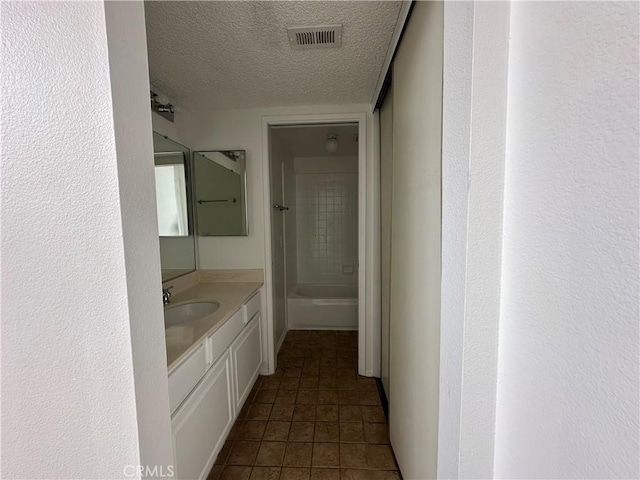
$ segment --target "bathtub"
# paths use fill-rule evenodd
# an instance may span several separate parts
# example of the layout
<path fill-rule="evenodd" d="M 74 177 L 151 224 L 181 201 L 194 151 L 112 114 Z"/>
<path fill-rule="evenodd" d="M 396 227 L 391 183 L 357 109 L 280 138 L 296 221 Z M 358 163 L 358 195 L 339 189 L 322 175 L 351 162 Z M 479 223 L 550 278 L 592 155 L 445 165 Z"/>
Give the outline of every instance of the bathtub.
<path fill-rule="evenodd" d="M 294 287 L 288 296 L 287 303 L 288 328 L 302 330 L 307 329 L 358 330 L 358 296 L 357 285 L 332 285 L 310 284 L 299 284 Z"/>

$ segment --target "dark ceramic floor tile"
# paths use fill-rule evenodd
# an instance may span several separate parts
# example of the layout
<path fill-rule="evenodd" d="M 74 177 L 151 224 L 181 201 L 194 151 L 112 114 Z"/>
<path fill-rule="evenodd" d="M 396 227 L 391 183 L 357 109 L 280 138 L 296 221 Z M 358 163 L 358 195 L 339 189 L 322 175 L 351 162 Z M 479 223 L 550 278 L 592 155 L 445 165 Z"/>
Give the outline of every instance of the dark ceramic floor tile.
<path fill-rule="evenodd" d="M 368 463 L 370 468 L 384 470 L 394 470 L 397 468 L 392 451 L 389 445 L 368 445 Z"/>
<path fill-rule="evenodd" d="M 253 441 L 235 441 L 228 458 L 227 459 L 227 464 L 232 465 L 253 465 L 261 442 Z"/>
<path fill-rule="evenodd" d="M 272 390 L 260 389 L 255 396 L 252 401 L 252 403 L 264 403 L 266 404 L 273 403 L 279 390 Z"/>
<path fill-rule="evenodd" d="M 279 480 L 281 472 L 281 467 L 262 467 L 258 466 L 253 468 L 250 478 L 250 480 Z"/>
<path fill-rule="evenodd" d="M 286 442 L 273 442 L 263 441 L 260 446 L 255 462 L 255 465 L 266 466 L 282 466 L 286 446 Z"/>
<path fill-rule="evenodd" d="M 284 390 L 296 390 L 299 388 L 300 378 L 298 377 L 286 377 L 282 379 L 279 389 Z"/>
<path fill-rule="evenodd" d="M 363 423 L 351 422 L 346 423 L 340 423 L 340 442 L 345 443 L 365 443 L 365 436 L 363 427 Z"/>
<path fill-rule="evenodd" d="M 261 440 L 266 426 L 267 421 L 259 421 L 247 420 L 242 423 L 237 438 L 239 440 Z"/>
<path fill-rule="evenodd" d="M 389 434 L 388 427 L 386 423 L 365 423 L 364 426 L 365 439 L 367 443 L 372 444 L 389 444 Z"/>
<path fill-rule="evenodd" d="M 386 418 L 383 410 L 381 406 L 362 406 L 363 419 L 365 422 L 376 423 L 386 423 Z"/>
<path fill-rule="evenodd" d="M 327 467 L 336 468 L 340 466 L 340 453 L 339 444 L 335 443 L 319 443 L 317 442 L 313 444 L 313 455 L 312 466 L 317 467 Z"/>
<path fill-rule="evenodd" d="M 220 477 L 223 470 L 223 465 L 214 465 L 208 475 L 206 480 L 219 480 Z"/>
<path fill-rule="evenodd" d="M 293 416 L 294 409 L 294 405 L 280 404 L 274 404 L 270 415 L 269 420 L 274 421 L 291 421 Z"/>
<path fill-rule="evenodd" d="M 314 439 L 314 422 L 292 422 L 289 438 L 289 442 L 312 442 Z"/>
<path fill-rule="evenodd" d="M 288 437 L 291 423 L 290 422 L 276 421 L 269 421 L 266 426 L 265 431 L 263 437 L 263 441 L 286 441 Z"/>
<path fill-rule="evenodd" d="M 339 390 L 319 390 L 318 392 L 317 403 L 320 404 L 333 405 L 337 405 L 339 400 Z"/>
<path fill-rule="evenodd" d="M 271 404 L 252 404 L 249 409 L 247 414 L 244 420 L 264 421 L 268 420 L 271 412 L 272 406 Z"/>
<path fill-rule="evenodd" d="M 368 468 L 367 447 L 363 444 L 354 444 L 340 443 L 340 467 L 345 468 L 357 468 L 364 469 Z"/>
<path fill-rule="evenodd" d="M 316 422 L 315 429 L 314 442 L 339 442 L 339 427 L 337 422 Z"/>
<path fill-rule="evenodd" d="M 295 443 L 289 442 L 287 445 L 283 464 L 286 466 L 299 467 L 310 467 L 313 448 L 313 443 Z"/>
<path fill-rule="evenodd" d="M 293 420 L 294 422 L 299 421 L 314 421 L 316 417 L 316 411 L 314 406 L 302 405 L 296 405 L 294 409 Z"/>
<path fill-rule="evenodd" d="M 339 405 L 339 422 L 362 422 L 363 420 L 362 410 L 360 406 L 344 405 Z"/>
<path fill-rule="evenodd" d="M 303 377 L 300 382 L 299 386 L 300 390 L 316 390 L 318 389 L 319 379 L 316 377 Z"/>
<path fill-rule="evenodd" d="M 337 405 L 318 405 L 316 408 L 316 422 L 337 422 L 339 419 L 339 411 Z"/>
<path fill-rule="evenodd" d="M 223 469 L 219 480 L 249 480 L 252 471 L 252 467 L 248 466 L 228 466 Z"/>
<path fill-rule="evenodd" d="M 274 401 L 275 403 L 294 404 L 296 403 L 297 391 L 296 389 L 289 390 L 279 389 Z"/>
<path fill-rule="evenodd" d="M 310 468 L 288 467 L 284 467 L 282 470 L 280 480 L 309 480 L 310 476 Z"/>
<path fill-rule="evenodd" d="M 304 390 L 300 389 L 297 396 L 296 403 L 298 405 L 313 405 L 315 406 L 318 402 L 318 390 Z"/>
<path fill-rule="evenodd" d="M 311 480 L 340 480 L 340 473 L 339 469 L 333 468 L 317 468 L 313 467 L 311 470 Z"/>
<path fill-rule="evenodd" d="M 223 446 L 217 456 L 216 460 L 214 464 L 217 465 L 223 465 L 226 461 L 231 450 L 232 445 L 232 441 L 228 440 L 223 444 Z"/>
<path fill-rule="evenodd" d="M 260 386 L 260 389 L 276 389 L 280 386 L 281 378 L 272 376 L 267 376 L 269 377 L 264 377 Z"/>

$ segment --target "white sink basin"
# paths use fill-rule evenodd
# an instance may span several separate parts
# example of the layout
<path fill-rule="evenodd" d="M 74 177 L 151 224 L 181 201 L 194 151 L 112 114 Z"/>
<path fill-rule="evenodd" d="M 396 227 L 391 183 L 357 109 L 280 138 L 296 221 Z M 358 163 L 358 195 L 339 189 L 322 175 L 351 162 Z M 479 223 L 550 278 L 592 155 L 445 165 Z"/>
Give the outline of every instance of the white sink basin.
<path fill-rule="evenodd" d="M 215 302 L 195 302 L 166 308 L 164 312 L 165 324 L 165 328 L 169 328 L 175 326 L 180 325 L 197 320 L 213 313 L 219 309 L 219 303 Z"/>

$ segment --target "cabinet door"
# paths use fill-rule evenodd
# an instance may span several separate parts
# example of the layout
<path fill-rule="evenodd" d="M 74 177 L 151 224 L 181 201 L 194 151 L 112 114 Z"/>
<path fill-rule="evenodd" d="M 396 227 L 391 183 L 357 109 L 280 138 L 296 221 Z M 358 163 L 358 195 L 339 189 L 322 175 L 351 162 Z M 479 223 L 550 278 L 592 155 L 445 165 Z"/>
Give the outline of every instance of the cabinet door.
<path fill-rule="evenodd" d="M 169 388 L 170 409 L 172 414 L 180 404 L 194 388 L 204 375 L 208 366 L 206 362 L 204 345 L 200 344 L 192 353 L 169 372 L 168 380 Z"/>
<path fill-rule="evenodd" d="M 232 425 L 234 419 L 233 400 L 230 370 L 230 357 L 228 351 L 213 365 L 198 386 L 176 412 L 172 419 L 172 433 L 176 478 L 185 480 L 190 479 L 200 479 L 206 477 Z"/>
<path fill-rule="evenodd" d="M 260 314 L 258 312 L 232 344 L 230 348 L 231 353 L 236 410 L 239 409 L 246 399 L 258 375 L 262 359 L 261 345 L 260 320 Z"/>

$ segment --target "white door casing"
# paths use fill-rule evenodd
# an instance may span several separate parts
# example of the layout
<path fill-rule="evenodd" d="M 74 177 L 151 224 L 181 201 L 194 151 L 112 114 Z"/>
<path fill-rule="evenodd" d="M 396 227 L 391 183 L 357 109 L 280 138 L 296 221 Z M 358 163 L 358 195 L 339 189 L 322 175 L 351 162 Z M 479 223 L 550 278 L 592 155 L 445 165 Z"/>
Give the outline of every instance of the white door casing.
<path fill-rule="evenodd" d="M 274 125 L 295 125 L 333 123 L 358 123 L 359 147 L 359 171 L 358 190 L 359 198 L 358 221 L 358 291 L 359 311 L 358 315 L 359 335 L 359 354 L 358 373 L 367 376 L 379 376 L 380 368 L 380 360 L 379 247 L 379 170 L 377 140 L 377 115 L 360 112 L 349 114 L 301 114 L 266 116 L 262 117 L 263 163 L 263 181 L 265 232 L 265 273 L 266 307 L 265 314 L 268 331 L 273 331 L 274 319 L 273 250 L 273 237 L 272 232 L 276 227 L 281 233 L 282 229 L 272 224 L 272 203 L 270 156 L 270 137 L 269 126 Z M 275 372 L 276 338 L 267 338 L 268 358 L 268 372 Z"/>

